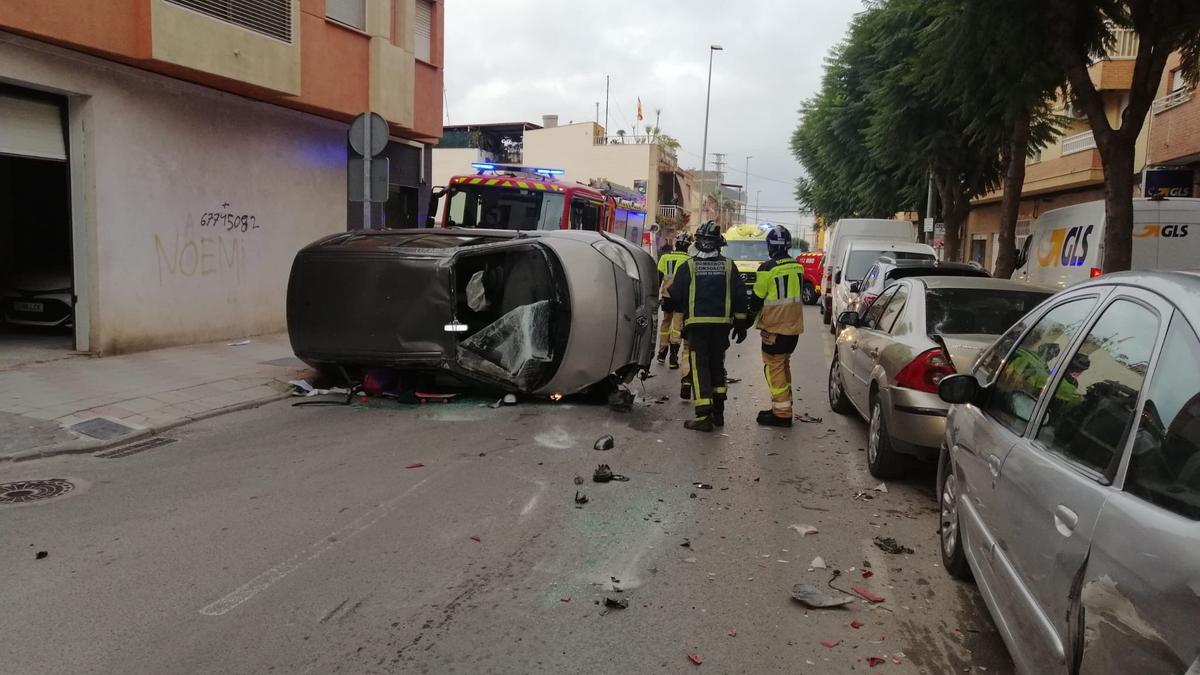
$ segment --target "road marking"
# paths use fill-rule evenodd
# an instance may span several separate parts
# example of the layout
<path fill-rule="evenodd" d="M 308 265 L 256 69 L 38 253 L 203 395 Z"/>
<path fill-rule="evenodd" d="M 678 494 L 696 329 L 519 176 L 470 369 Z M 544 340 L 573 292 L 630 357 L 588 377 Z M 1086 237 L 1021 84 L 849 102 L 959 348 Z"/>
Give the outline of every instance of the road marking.
<path fill-rule="evenodd" d="M 284 561 L 263 572 L 227 595 L 199 610 L 201 614 L 209 616 L 219 616 L 227 613 L 273 585 L 305 564 L 318 558 L 329 550 L 362 531 L 369 528 L 393 511 L 401 501 L 435 477 L 431 476 L 420 481 L 398 495 L 366 512 L 347 524 L 315 542 Z"/>

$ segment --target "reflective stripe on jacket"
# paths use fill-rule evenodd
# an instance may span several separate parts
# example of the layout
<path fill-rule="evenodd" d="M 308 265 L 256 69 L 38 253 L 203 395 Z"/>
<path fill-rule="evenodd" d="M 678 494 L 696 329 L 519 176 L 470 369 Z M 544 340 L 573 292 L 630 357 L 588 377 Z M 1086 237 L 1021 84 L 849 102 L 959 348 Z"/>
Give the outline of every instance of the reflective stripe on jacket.
<path fill-rule="evenodd" d="M 690 259 L 686 253 L 677 251 L 671 251 L 660 256 L 657 267 L 661 279 L 660 288 L 660 298 L 669 298 L 670 294 L 669 290 L 678 269 Z"/>
<path fill-rule="evenodd" d="M 732 324 L 737 321 L 745 324 L 747 317 L 747 301 L 745 287 L 731 261 L 721 256 L 710 258 L 691 258 L 677 269 L 670 291 L 671 296 L 680 300 L 687 298 L 686 303 L 679 303 L 685 315 L 684 326 L 703 324 Z"/>
<path fill-rule="evenodd" d="M 781 258 L 765 262 L 758 268 L 754 287 L 755 305 L 761 305 L 756 324 L 759 329 L 782 335 L 797 335 L 803 332 L 803 305 L 802 298 L 804 267 L 792 258 Z"/>

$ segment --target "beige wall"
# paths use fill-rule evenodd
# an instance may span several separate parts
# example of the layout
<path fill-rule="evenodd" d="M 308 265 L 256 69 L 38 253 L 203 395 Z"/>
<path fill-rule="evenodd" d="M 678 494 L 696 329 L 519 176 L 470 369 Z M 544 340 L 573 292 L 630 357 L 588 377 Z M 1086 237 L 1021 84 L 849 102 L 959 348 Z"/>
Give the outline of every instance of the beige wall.
<path fill-rule="evenodd" d="M 568 182 L 575 181 L 586 183 L 591 178 L 603 178 L 633 189 L 635 180 L 646 180 L 647 186 L 648 223 L 654 220 L 653 205 L 657 204 L 657 182 L 658 146 L 645 144 L 593 145 L 593 139 L 599 127 L 589 122 L 528 131 L 524 132 L 523 164 L 563 169 L 566 174 L 560 178 Z"/>
<path fill-rule="evenodd" d="M 346 125 L 25 40 L 0 36 L 0 72 L 14 82 L 69 95 L 72 133 L 71 142 L 77 290 L 90 318 L 90 349 L 105 354 L 275 332 L 285 329 L 285 292 L 291 261 L 297 249 L 326 234 L 346 229 L 345 142 Z M 236 215 L 239 225 L 230 229 L 224 214 Z"/>

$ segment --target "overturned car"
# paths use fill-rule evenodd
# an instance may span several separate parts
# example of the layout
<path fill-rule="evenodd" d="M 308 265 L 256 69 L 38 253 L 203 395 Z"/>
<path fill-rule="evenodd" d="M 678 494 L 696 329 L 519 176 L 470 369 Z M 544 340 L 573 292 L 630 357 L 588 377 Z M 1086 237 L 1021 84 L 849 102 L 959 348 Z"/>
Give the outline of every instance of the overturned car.
<path fill-rule="evenodd" d="M 357 231 L 328 236 L 299 251 L 292 265 L 287 297 L 287 322 L 293 352 L 318 371 L 352 377 L 368 367 L 393 368 L 425 380 L 450 381 L 486 389 L 538 395 L 570 394 L 627 381 L 651 363 L 656 332 L 658 278 L 653 259 L 638 247 L 605 233 L 567 230 L 521 231 L 452 228 Z"/>

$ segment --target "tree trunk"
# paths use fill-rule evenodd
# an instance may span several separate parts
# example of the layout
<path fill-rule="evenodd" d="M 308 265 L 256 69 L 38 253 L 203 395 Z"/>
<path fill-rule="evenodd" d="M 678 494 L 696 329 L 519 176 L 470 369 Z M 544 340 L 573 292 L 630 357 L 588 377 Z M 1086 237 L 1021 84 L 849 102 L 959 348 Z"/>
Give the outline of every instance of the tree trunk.
<path fill-rule="evenodd" d="M 962 234 L 970 209 L 969 199 L 963 190 L 957 174 L 947 178 L 940 178 L 935 181 L 941 201 L 942 207 L 941 213 L 944 225 L 943 256 L 944 260 L 952 262 L 959 262 L 963 260 Z"/>
<path fill-rule="evenodd" d="M 1026 109 L 1016 118 L 1003 154 L 1003 160 L 1006 166 L 1001 207 L 998 253 L 994 274 L 995 278 L 1010 278 L 1016 266 L 1016 223 L 1018 218 L 1026 170 L 1026 159 L 1030 134 L 1030 113 Z"/>
<path fill-rule="evenodd" d="M 1132 256 L 1134 162 L 1134 150 L 1131 143 L 1115 142 L 1102 151 L 1105 167 L 1105 198 L 1106 224 L 1103 245 L 1102 270 L 1106 273 L 1131 270 Z"/>

